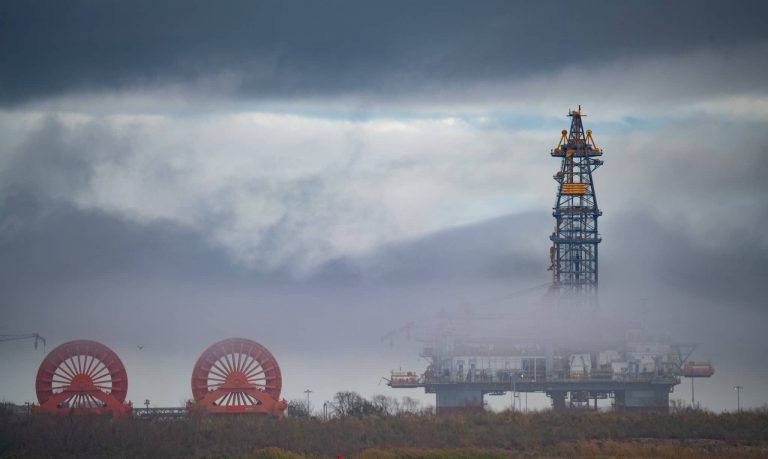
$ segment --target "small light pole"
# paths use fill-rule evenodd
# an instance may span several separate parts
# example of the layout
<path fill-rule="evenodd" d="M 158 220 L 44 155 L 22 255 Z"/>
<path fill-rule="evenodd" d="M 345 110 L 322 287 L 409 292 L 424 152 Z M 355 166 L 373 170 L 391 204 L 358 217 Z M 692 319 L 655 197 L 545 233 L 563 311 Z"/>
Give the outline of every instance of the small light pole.
<path fill-rule="evenodd" d="M 516 371 L 511 372 L 512 382 L 512 392 L 511 396 L 512 412 L 514 412 L 516 408 L 515 406 L 516 386 Z"/>
<path fill-rule="evenodd" d="M 306 404 L 307 414 L 308 416 L 310 413 L 310 394 L 313 392 L 309 389 L 308 389 L 303 392 L 307 395 L 307 400 Z"/>
<path fill-rule="evenodd" d="M 691 408 L 694 409 L 695 409 L 695 399 L 694 382 L 695 378 L 693 377 L 691 377 Z"/>
<path fill-rule="evenodd" d="M 514 412 L 516 409 L 516 403 L 522 403 L 516 390 L 516 380 L 518 376 L 517 371 L 511 372 L 512 380 L 512 411 Z M 519 375 L 520 377 L 525 377 L 524 373 Z"/>
<path fill-rule="evenodd" d="M 737 394 L 737 412 L 739 412 L 741 411 L 740 404 L 740 396 L 742 389 L 743 391 L 743 386 L 739 385 L 737 385 L 733 387 L 736 390 Z"/>
<path fill-rule="evenodd" d="M 144 404 L 148 412 L 148 410 L 150 405 L 150 401 L 149 399 L 145 399 L 145 400 Z"/>
<path fill-rule="evenodd" d="M 328 403 L 327 401 L 323 403 L 323 407 L 324 419 L 326 422 L 328 419 Z"/>

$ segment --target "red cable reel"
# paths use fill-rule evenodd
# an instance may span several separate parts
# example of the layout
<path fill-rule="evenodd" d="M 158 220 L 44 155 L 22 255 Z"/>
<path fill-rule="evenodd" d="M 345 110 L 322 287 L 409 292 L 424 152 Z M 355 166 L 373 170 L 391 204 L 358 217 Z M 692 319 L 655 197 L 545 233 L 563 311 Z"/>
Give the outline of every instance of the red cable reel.
<path fill-rule="evenodd" d="M 39 406 L 34 406 L 34 411 L 55 414 L 110 414 L 117 417 L 124 417 L 131 413 L 131 403 L 125 403 L 128 384 L 127 374 L 124 365 L 116 354 L 106 346 L 98 342 L 87 340 L 76 340 L 62 344 L 51 351 L 40 364 L 36 379 L 36 390 Z"/>
<path fill-rule="evenodd" d="M 280 398 L 282 379 L 279 365 L 268 349 L 254 341 L 241 338 L 232 338 L 217 342 L 203 352 L 194 367 L 191 384 L 194 401 L 190 405 L 191 410 L 199 409 L 214 413 L 263 413 L 281 417 L 288 404 Z"/>

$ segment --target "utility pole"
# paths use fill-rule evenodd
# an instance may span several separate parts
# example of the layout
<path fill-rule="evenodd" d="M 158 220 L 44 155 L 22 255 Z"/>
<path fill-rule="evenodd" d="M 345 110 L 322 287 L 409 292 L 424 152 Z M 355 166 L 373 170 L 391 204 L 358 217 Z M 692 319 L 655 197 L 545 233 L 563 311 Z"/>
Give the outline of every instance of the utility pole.
<path fill-rule="evenodd" d="M 691 408 L 694 409 L 695 409 L 695 404 L 694 379 L 696 378 L 691 377 Z"/>
<path fill-rule="evenodd" d="M 741 411 L 740 404 L 740 396 L 742 389 L 743 391 L 743 386 L 739 385 L 737 385 L 733 387 L 736 390 L 737 394 L 737 412 L 739 412 Z"/>
<path fill-rule="evenodd" d="M 525 378 L 525 374 L 519 374 L 515 371 L 511 373 L 512 381 L 512 412 L 516 411 L 516 403 L 521 405 L 522 403 L 516 389 L 516 380 L 518 376 Z M 520 406 L 520 410 L 522 411 L 522 406 Z M 527 404 L 527 398 L 526 400 L 526 406 Z"/>
<path fill-rule="evenodd" d="M 515 412 L 515 408 L 516 386 L 516 372 L 511 373 L 512 379 L 512 396 L 511 398 L 512 412 Z"/>
<path fill-rule="evenodd" d="M 311 414 L 310 413 L 310 394 L 313 392 L 309 389 L 308 389 L 303 392 L 307 395 L 306 409 L 307 407 L 307 415 Z"/>

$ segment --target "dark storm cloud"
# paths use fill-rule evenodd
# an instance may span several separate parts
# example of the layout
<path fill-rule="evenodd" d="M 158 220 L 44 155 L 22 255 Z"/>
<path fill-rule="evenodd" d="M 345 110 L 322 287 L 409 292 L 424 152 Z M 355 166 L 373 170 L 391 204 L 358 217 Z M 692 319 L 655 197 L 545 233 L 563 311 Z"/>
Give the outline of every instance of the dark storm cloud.
<path fill-rule="evenodd" d="M 204 278 L 214 282 L 224 277 L 235 279 L 247 277 L 252 281 L 270 280 L 270 275 L 255 276 L 234 263 L 223 253 L 207 246 L 197 234 L 172 225 L 130 225 L 119 219 L 95 211 L 83 211 L 61 203 L 53 207 L 28 194 L 17 194 L 5 199 L 0 209 L 0 251 L 4 260 L 0 265 L 0 283 L 4 291 L 22 293 L 35 290 L 38 286 L 73 282 L 101 277 L 126 276 L 139 279 L 153 278 L 198 280 Z"/>
<path fill-rule="evenodd" d="M 768 295 L 768 285 L 761 281 L 768 276 L 768 251 L 752 245 L 733 244 L 726 248 L 703 248 L 689 235 L 644 212 L 625 210 L 610 211 L 610 216 L 601 219 L 604 242 L 600 245 L 602 284 L 609 294 L 635 295 L 634 302 L 645 295 L 674 291 L 692 298 L 705 299 L 750 309 L 762 308 L 762 299 Z M 379 282 L 407 283 L 435 279 L 445 282 L 475 279 L 483 279 L 508 283 L 510 290 L 520 286 L 530 286 L 550 280 L 547 265 L 548 233 L 551 229 L 553 218 L 544 212 L 511 215 L 434 233 L 417 240 L 391 245 L 379 251 L 368 263 L 376 267 Z M 627 309 L 626 300 L 613 307 L 623 311 Z"/>
<path fill-rule="evenodd" d="M 213 80 L 224 79 L 224 90 L 256 98 L 320 96 L 347 93 L 391 94 L 528 76 L 576 64 L 588 66 L 614 60 L 690 51 L 704 47 L 725 51 L 747 44 L 764 41 L 768 35 L 764 23 L 768 5 L 762 1 L 726 2 L 679 1 L 589 2 L 552 1 L 546 2 L 283 2 L 222 2 L 176 1 L 167 2 L 11 1 L 0 4 L 0 101 L 6 105 L 68 93 L 101 91 Z"/>
<path fill-rule="evenodd" d="M 545 234 L 551 228 L 547 213 L 525 213 L 497 218 L 473 224 L 436 232 L 420 238 L 383 247 L 365 261 L 376 277 L 387 282 L 421 282 L 428 279 L 445 281 L 478 277 L 496 281 L 510 281 L 514 279 L 516 283 L 540 283 L 546 263 L 545 250 L 537 250 L 522 243 L 528 238 L 518 238 L 518 235 Z"/>
<path fill-rule="evenodd" d="M 768 294 L 768 286 L 761 280 L 768 276 L 768 252 L 764 248 L 734 242 L 726 247 L 704 248 L 689 235 L 642 212 L 616 210 L 616 216 L 607 220 L 603 218 L 602 231 L 605 240 L 601 246 L 601 288 L 625 296 L 635 294 L 636 300 L 643 296 L 661 296 L 661 292 L 676 291 L 696 299 L 713 301 L 758 310 L 763 308 L 763 300 Z"/>

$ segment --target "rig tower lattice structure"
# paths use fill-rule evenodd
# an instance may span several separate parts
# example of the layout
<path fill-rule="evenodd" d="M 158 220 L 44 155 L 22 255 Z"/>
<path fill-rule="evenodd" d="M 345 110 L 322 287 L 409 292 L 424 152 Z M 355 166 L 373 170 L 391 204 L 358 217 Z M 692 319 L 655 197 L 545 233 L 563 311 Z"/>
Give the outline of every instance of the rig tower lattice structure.
<path fill-rule="evenodd" d="M 585 305 L 595 305 L 598 280 L 598 245 L 601 241 L 598 231 L 598 217 L 603 214 L 598 207 L 593 178 L 593 172 L 604 163 L 598 157 L 602 156 L 602 150 L 596 146 L 590 130 L 584 130 L 582 120 L 581 105 L 577 111 L 568 111 L 571 122 L 570 131 L 563 130 L 557 146 L 550 151 L 553 157 L 561 158 L 561 169 L 553 176 L 558 184 L 556 204 L 553 210 L 553 216 L 557 219 L 555 229 L 550 238 L 554 245 L 550 249 L 550 269 L 553 273 L 553 289 L 559 303 L 564 300 Z"/>

